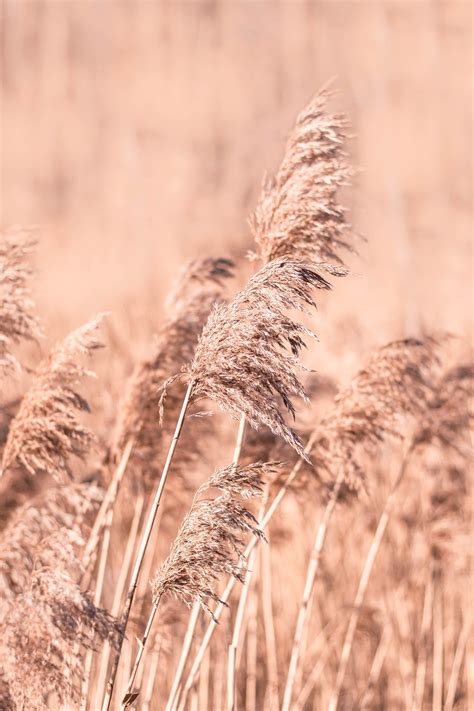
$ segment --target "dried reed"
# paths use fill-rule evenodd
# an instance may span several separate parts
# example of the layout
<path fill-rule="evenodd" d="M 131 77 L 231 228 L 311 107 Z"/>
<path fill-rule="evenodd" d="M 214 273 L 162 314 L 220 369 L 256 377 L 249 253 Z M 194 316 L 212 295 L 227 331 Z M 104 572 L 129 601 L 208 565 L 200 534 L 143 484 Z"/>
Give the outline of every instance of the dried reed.
<path fill-rule="evenodd" d="M 215 473 L 198 489 L 194 502 L 177 535 L 168 557 L 159 568 L 152 583 L 154 603 L 137 656 L 122 705 L 127 706 L 131 693 L 135 699 L 135 694 L 132 690 L 138 668 L 154 618 L 161 600 L 164 596 L 173 595 L 189 606 L 196 602 L 213 615 L 209 602 L 221 603 L 215 589 L 215 584 L 222 574 L 228 574 L 243 583 L 245 578 L 241 560 L 245 544 L 242 534 L 250 533 L 263 539 L 263 534 L 257 526 L 257 519 L 240 502 L 236 496 L 250 497 L 260 495 L 262 491 L 263 477 L 274 470 L 274 464 L 255 464 L 242 468 L 232 465 Z M 223 493 L 213 499 L 199 499 L 209 489 L 220 489 Z"/>
<path fill-rule="evenodd" d="M 298 436 L 285 422 L 280 409 L 280 402 L 294 417 L 295 411 L 291 398 L 294 394 L 305 398 L 304 388 L 297 376 L 298 356 L 304 344 L 303 336 L 312 334 L 308 329 L 289 318 L 284 312 L 293 309 L 304 310 L 315 305 L 311 295 L 312 288 L 329 289 L 330 285 L 324 277 L 310 265 L 283 259 L 269 263 L 253 276 L 244 290 L 240 292 L 230 304 L 215 307 L 205 327 L 189 372 L 189 381 L 193 384 L 193 398 L 206 397 L 215 400 L 222 409 L 237 419 L 243 414 L 251 426 L 257 429 L 264 424 L 276 435 L 288 442 L 303 457 L 304 449 Z"/>
<path fill-rule="evenodd" d="M 348 163 L 344 148 L 347 137 L 348 122 L 344 115 L 326 113 L 326 105 L 331 94 L 323 88 L 297 118 L 295 127 L 288 140 L 283 160 L 275 177 L 265 181 L 261 197 L 250 223 L 257 246 L 257 256 L 265 262 L 283 258 L 298 259 L 310 262 L 324 262 L 342 264 L 341 251 L 353 251 L 351 228 L 346 221 L 346 210 L 338 201 L 338 190 L 349 182 L 353 172 Z"/>
<path fill-rule="evenodd" d="M 22 341 L 37 341 L 43 335 L 38 318 L 35 314 L 35 306 L 28 284 L 33 272 L 30 262 L 31 254 L 35 247 L 35 241 L 31 232 L 23 229 L 14 229 L 0 235 L 0 378 L 18 369 L 18 362 L 12 352 L 12 347 Z"/>
<path fill-rule="evenodd" d="M 70 456 L 74 455 L 81 459 L 85 458 L 94 440 L 92 432 L 81 423 L 76 413 L 90 410 L 87 401 L 76 391 L 81 379 L 93 374 L 78 362 L 79 356 L 90 354 L 102 345 L 95 334 L 103 316 L 98 316 L 72 333 L 55 347 L 45 362 L 39 366 L 34 382 L 23 399 L 18 413 L 11 424 L 2 459 L 2 471 L 12 468 L 23 469 L 31 474 L 46 473 L 63 482 L 65 475 L 71 476 Z"/>

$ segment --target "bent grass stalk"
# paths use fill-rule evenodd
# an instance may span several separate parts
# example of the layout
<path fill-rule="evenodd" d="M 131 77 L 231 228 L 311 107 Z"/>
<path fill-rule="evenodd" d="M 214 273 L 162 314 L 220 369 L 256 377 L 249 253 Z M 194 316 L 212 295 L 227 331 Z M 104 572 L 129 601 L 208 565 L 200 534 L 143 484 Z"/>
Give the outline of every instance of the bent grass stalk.
<path fill-rule="evenodd" d="M 177 445 L 193 390 L 194 382 L 190 381 L 188 385 L 176 426 L 161 476 L 142 536 L 130 582 L 127 596 L 121 619 L 122 629 L 122 636 L 112 664 L 112 668 L 101 711 L 108 711 L 112 700 L 123 643 L 133 601 L 138 584 L 138 580 L 156 516 L 160 503 L 174 453 Z"/>
<path fill-rule="evenodd" d="M 113 508 L 110 508 L 106 515 L 104 525 L 104 535 L 102 539 L 101 546 L 98 569 L 96 577 L 96 585 L 93 598 L 93 602 L 96 607 L 100 605 L 104 584 L 107 561 L 110 546 L 111 534 L 111 529 L 113 514 Z M 85 661 L 85 666 L 82 685 L 82 692 L 81 711 L 86 711 L 87 707 L 88 693 L 93 660 L 93 650 L 88 650 Z"/>

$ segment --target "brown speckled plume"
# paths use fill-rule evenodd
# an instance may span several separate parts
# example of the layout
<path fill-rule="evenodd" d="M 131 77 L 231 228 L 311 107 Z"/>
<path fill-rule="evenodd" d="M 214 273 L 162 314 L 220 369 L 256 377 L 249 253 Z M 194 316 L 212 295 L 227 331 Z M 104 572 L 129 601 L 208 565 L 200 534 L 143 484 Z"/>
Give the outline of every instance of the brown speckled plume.
<path fill-rule="evenodd" d="M 18 363 L 11 351 L 13 345 L 17 344 L 24 340 L 35 341 L 43 335 L 38 320 L 34 313 L 34 305 L 28 283 L 33 271 L 29 262 L 30 255 L 35 246 L 35 241 L 27 230 L 18 229 L 10 231 L 0 235 L 0 377 L 10 373 L 18 367 Z"/>
<path fill-rule="evenodd" d="M 15 467 L 22 468 L 32 474 L 45 472 L 61 480 L 71 472 L 69 459 L 73 455 L 82 459 L 87 455 L 94 439 L 92 432 L 80 422 L 76 412 L 89 411 L 89 405 L 77 391 L 77 387 L 83 377 L 93 374 L 80 363 L 81 356 L 88 355 L 102 345 L 98 339 L 96 332 L 102 316 L 98 316 L 72 333 L 55 347 L 47 359 L 39 367 L 33 383 L 22 402 L 18 413 L 12 422 L 3 454 L 2 470 Z"/>
<path fill-rule="evenodd" d="M 344 115 L 326 113 L 326 105 L 331 93 L 322 90 L 298 116 L 295 127 L 288 140 L 283 160 L 275 177 L 265 182 L 260 200 L 250 222 L 257 247 L 257 256 L 265 262 L 284 257 L 316 262 L 343 263 L 341 251 L 353 251 L 353 238 L 350 225 L 346 221 L 346 209 L 339 203 L 338 190 L 349 182 L 353 172 L 349 166 L 344 149 L 348 124 Z"/>
<path fill-rule="evenodd" d="M 96 512 L 102 497 L 100 490 L 93 484 L 69 484 L 53 486 L 16 510 L 0 537 L 0 587 L 2 594 L 0 601 L 0 622 L 6 605 L 12 601 L 16 595 L 25 590 L 34 567 L 40 565 L 54 565 L 63 557 L 62 552 L 70 545 L 82 546 L 81 536 L 83 527 L 88 523 L 92 513 Z"/>
<path fill-rule="evenodd" d="M 305 310 L 315 306 L 311 293 L 313 288 L 330 290 L 330 284 L 315 268 L 304 263 L 281 259 L 269 263 L 250 279 L 245 289 L 238 294 L 230 304 L 216 306 L 204 328 L 190 371 L 190 377 L 194 383 L 194 397 L 208 397 L 216 401 L 222 409 L 237 419 L 243 413 L 252 427 L 257 429 L 262 425 L 269 427 L 273 433 L 283 438 L 303 456 L 303 449 L 299 436 L 284 422 L 280 402 L 293 416 L 295 411 L 291 398 L 295 395 L 305 397 L 304 389 L 296 373 L 299 363 L 298 356 L 304 344 L 304 336 L 314 334 L 285 314 L 291 309 Z"/>
<path fill-rule="evenodd" d="M 342 469 L 344 473 L 344 483 L 347 490 L 357 492 L 365 487 L 365 476 L 363 455 L 374 451 L 375 447 L 388 437 L 401 438 L 405 430 L 406 418 L 410 416 L 416 418 L 425 413 L 432 396 L 435 377 L 435 368 L 438 363 L 436 341 L 429 337 L 422 340 L 409 339 L 392 342 L 376 351 L 348 385 L 336 398 L 334 406 L 317 427 L 317 435 L 312 451 L 313 462 L 318 473 L 329 472 L 334 479 Z"/>
<path fill-rule="evenodd" d="M 18 708 L 49 709 L 51 700 L 55 699 L 69 708 L 78 701 L 83 668 L 83 649 L 98 649 L 105 639 L 114 645 L 120 635 L 120 628 L 113 618 L 104 610 L 93 605 L 88 595 L 80 591 L 79 587 L 68 575 L 46 568 L 42 568 L 33 574 L 28 589 L 16 598 L 0 627 L 0 665 L 11 696 Z"/>
<path fill-rule="evenodd" d="M 215 588 L 221 574 L 230 574 L 240 581 L 244 581 L 245 567 L 241 558 L 247 542 L 243 534 L 250 533 L 263 539 L 263 533 L 258 527 L 258 523 L 252 513 L 245 508 L 239 500 L 239 496 L 257 496 L 261 494 L 264 478 L 274 471 L 276 465 L 259 463 L 246 467 L 231 466 L 217 472 L 198 490 L 194 504 L 185 519 L 173 544 L 169 555 L 158 570 L 152 584 L 155 600 L 164 595 L 173 595 L 189 606 L 198 601 L 210 612 L 209 601 L 220 602 Z M 213 499 L 197 499 L 210 488 L 219 488 L 223 493 Z"/>

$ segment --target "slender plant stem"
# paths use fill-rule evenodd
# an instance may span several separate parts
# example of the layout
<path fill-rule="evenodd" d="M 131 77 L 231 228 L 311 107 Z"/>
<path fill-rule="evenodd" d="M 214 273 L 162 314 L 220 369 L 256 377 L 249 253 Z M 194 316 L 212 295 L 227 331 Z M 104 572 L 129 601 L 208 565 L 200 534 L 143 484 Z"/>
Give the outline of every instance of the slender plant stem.
<path fill-rule="evenodd" d="M 248 560 L 245 581 L 241 591 L 234 626 L 231 642 L 228 649 L 227 690 L 227 707 L 228 711 L 234 711 L 235 707 L 235 703 L 236 683 L 235 679 L 236 675 L 236 665 L 239 642 L 245 617 L 245 610 L 251 583 L 253 576 L 256 557 L 255 556 L 256 550 L 254 549 L 251 553 Z M 264 496 L 258 517 L 260 520 L 263 514 L 268 490 L 266 487 Z"/>
<path fill-rule="evenodd" d="M 419 653 L 418 657 L 412 706 L 412 711 L 422 711 L 428 656 L 428 636 L 432 621 L 432 609 L 433 587 L 432 572 L 430 569 L 429 577 L 425 587 L 421 626 L 421 630 L 420 639 L 418 645 Z"/>
<path fill-rule="evenodd" d="M 210 657 L 209 652 L 207 652 L 203 661 L 203 664 L 199 682 L 198 697 L 199 702 L 198 705 L 199 711 L 208 711 L 209 697 L 210 668 Z"/>
<path fill-rule="evenodd" d="M 141 710 L 144 711 L 150 711 L 150 706 L 153 695 L 153 691 L 157 674 L 161 648 L 162 647 L 163 639 L 161 634 L 157 634 L 152 648 L 152 652 L 150 657 L 150 661 L 143 698 Z"/>
<path fill-rule="evenodd" d="M 110 546 L 112 518 L 113 518 L 113 508 L 109 508 L 106 515 L 104 523 L 104 533 L 101 543 L 101 549 L 96 579 L 96 584 L 93 598 L 93 602 L 96 607 L 100 605 L 104 584 L 107 560 Z M 86 711 L 87 707 L 88 692 L 93 659 L 93 650 L 88 650 L 85 661 L 85 665 L 82 684 L 81 703 L 81 711 Z"/>
<path fill-rule="evenodd" d="M 201 607 L 199 602 L 195 602 L 189 620 L 185 636 L 187 643 L 182 646 L 180 657 L 173 681 L 171 690 L 166 707 L 166 711 L 171 711 L 176 703 L 181 681 L 191 646 L 193 636 Z M 236 467 L 239 461 L 245 433 L 246 417 L 242 414 L 240 420 L 231 464 Z"/>
<path fill-rule="evenodd" d="M 111 614 L 115 617 L 119 614 L 124 590 L 136 543 L 140 522 L 144 507 L 145 497 L 142 493 L 135 504 L 135 508 L 133 518 L 130 527 L 128 538 L 121 565 L 119 576 L 115 588 L 114 596 L 111 609 Z M 100 659 L 100 663 L 96 686 L 98 693 L 102 693 L 106 679 L 111 647 L 106 641 Z M 97 698 L 94 702 L 98 705 L 101 701 Z"/>
<path fill-rule="evenodd" d="M 213 618 L 209 623 L 194 660 L 183 689 L 183 695 L 179 707 L 180 711 L 184 709 L 188 695 L 193 685 L 198 674 L 203 657 L 208 646 L 236 582 L 235 578 L 230 577 L 226 586 L 221 596 L 221 601 L 216 607 L 213 613 Z M 301 468 L 304 462 L 304 459 L 299 459 L 282 485 L 259 524 L 261 531 L 265 529 Z M 243 555 L 246 559 L 259 541 L 259 538 L 253 537 L 250 541 Z M 316 430 L 310 437 L 305 448 L 305 452 L 309 455 L 317 435 Z"/>
<path fill-rule="evenodd" d="M 107 513 L 110 508 L 113 504 L 117 496 L 120 484 L 126 471 L 127 466 L 131 453 L 134 444 L 133 437 L 130 437 L 127 442 L 122 453 L 119 463 L 114 472 L 112 479 L 99 509 L 82 556 L 82 564 L 85 570 L 89 568 L 95 551 L 97 547 L 101 532 L 104 525 Z"/>
<path fill-rule="evenodd" d="M 128 700 L 132 692 L 135 680 L 138 670 L 144 651 L 146 643 L 150 635 L 154 619 L 160 603 L 161 595 L 159 595 L 154 602 L 152 608 L 142 639 L 138 641 L 138 650 L 132 670 L 128 682 L 125 695 L 121 702 L 120 711 L 124 710 L 128 704 Z"/>
<path fill-rule="evenodd" d="M 432 707 L 433 711 L 442 711 L 443 693 L 443 677 L 444 655 L 443 615 L 442 589 L 435 577 L 433 600 L 433 688 Z"/>
<path fill-rule="evenodd" d="M 192 380 L 188 385 L 176 426 L 161 476 L 141 539 L 130 582 L 127 596 L 121 619 L 122 629 L 122 636 L 114 658 L 105 696 L 102 707 L 102 711 L 108 711 L 112 698 L 125 634 L 136 589 L 138 584 L 138 580 L 155 519 L 160 503 L 172 460 L 181 432 L 193 389 L 194 384 Z"/>
<path fill-rule="evenodd" d="M 312 597 L 322 551 L 328 527 L 337 501 L 344 477 L 344 473 L 342 469 L 333 488 L 328 502 L 325 508 L 321 522 L 318 526 L 312 549 L 306 577 L 304 589 L 299 609 L 290 661 L 282 706 L 282 711 L 289 711 L 295 682 L 305 626 L 308 615 L 310 602 Z"/>
<path fill-rule="evenodd" d="M 166 706 L 166 711 L 172 711 L 178 695 L 179 687 L 191 646 L 194 634 L 201 608 L 199 603 L 195 603 L 192 609 L 189 619 L 188 624 L 183 642 L 177 667 L 169 697 Z"/>
<path fill-rule="evenodd" d="M 236 662 L 237 651 L 245 613 L 246 602 L 248 597 L 255 559 L 256 550 L 251 553 L 248 564 L 245 581 L 239 601 L 233 632 L 232 639 L 228 649 L 227 689 L 227 707 L 228 711 L 234 711 L 235 707 L 235 698 L 236 686 L 235 682 Z"/>
<path fill-rule="evenodd" d="M 453 711 L 455 700 L 459 676 L 470 632 L 470 618 L 468 617 L 464 622 L 456 647 L 446 697 L 444 708 L 444 711 Z"/>
<path fill-rule="evenodd" d="M 260 578 L 261 582 L 262 600 L 262 607 L 267 658 L 267 688 L 270 711 L 279 711 L 278 666 L 276 647 L 276 640 L 273 609 L 272 592 L 271 547 L 269 538 L 269 545 L 260 548 L 261 558 Z M 266 702 L 264 706 L 266 709 Z"/>
<path fill-rule="evenodd" d="M 397 478 L 388 496 L 376 530 L 363 568 L 348 625 L 343 645 L 340 662 L 336 678 L 335 688 L 329 702 L 328 711 L 336 711 L 346 673 L 361 608 L 375 561 L 392 512 L 399 486 L 405 474 L 413 447 L 411 445 L 404 458 Z"/>
<path fill-rule="evenodd" d="M 258 617 L 259 597 L 256 585 L 255 584 L 250 592 L 249 614 L 247 626 L 246 665 L 245 711 L 256 711 L 257 707 L 257 668 L 258 646 Z"/>
<path fill-rule="evenodd" d="M 384 628 L 375 654 L 372 663 L 366 688 L 363 695 L 359 706 L 361 711 L 370 708 L 371 695 L 377 684 L 380 676 L 387 652 L 392 639 L 392 631 L 390 625 L 386 624 Z"/>

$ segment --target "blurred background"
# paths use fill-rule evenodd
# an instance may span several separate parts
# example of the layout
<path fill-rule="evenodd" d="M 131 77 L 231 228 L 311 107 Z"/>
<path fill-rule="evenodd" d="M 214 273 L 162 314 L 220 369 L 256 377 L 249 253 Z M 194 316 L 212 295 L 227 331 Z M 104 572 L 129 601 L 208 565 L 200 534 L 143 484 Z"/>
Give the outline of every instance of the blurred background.
<path fill-rule="evenodd" d="M 340 284 L 327 302 L 319 330 L 335 361 L 352 357 L 345 346 L 348 334 L 365 348 L 425 328 L 446 328 L 465 336 L 472 322 L 471 202 L 472 198 L 472 19 L 470 2 L 337 0 L 324 2 L 169 2 L 98 0 L 2 0 L 1 224 L 39 225 L 39 280 L 37 296 L 51 336 L 58 336 L 100 310 L 112 310 L 118 331 L 127 331 L 128 347 L 133 349 L 160 315 L 162 299 L 179 265 L 197 255 L 243 254 L 252 246 L 246 221 L 255 205 L 264 173 L 276 170 L 296 114 L 331 77 L 338 92 L 332 107 L 347 113 L 353 127 L 352 162 L 360 169 L 355 186 L 346 196 L 354 226 L 367 240 L 352 266 L 357 276 Z"/>

